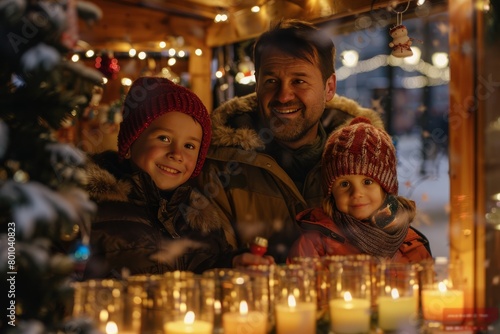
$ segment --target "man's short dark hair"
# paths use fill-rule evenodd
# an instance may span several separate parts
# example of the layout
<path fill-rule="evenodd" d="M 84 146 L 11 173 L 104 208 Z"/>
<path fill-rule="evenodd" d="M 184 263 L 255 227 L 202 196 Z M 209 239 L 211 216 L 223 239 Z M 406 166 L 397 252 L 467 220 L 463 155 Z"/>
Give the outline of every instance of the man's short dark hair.
<path fill-rule="evenodd" d="M 253 55 L 255 66 L 257 76 L 260 69 L 262 52 L 267 48 L 274 47 L 296 58 L 304 60 L 318 66 L 323 76 L 324 82 L 335 72 L 335 47 L 333 42 L 329 36 L 309 22 L 293 19 L 282 19 L 268 31 L 262 34 L 256 41 L 254 45 Z"/>

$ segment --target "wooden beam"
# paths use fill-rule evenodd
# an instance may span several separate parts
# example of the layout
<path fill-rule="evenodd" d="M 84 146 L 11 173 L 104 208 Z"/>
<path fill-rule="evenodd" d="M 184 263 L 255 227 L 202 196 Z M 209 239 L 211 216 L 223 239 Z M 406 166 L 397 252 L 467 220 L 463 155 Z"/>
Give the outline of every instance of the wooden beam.
<path fill-rule="evenodd" d="M 205 32 L 207 21 L 200 20 L 172 15 L 150 8 L 137 7 L 127 3 L 121 3 L 103 0 L 92 1 L 103 11 L 103 19 L 90 26 L 83 21 L 79 21 L 79 30 L 80 38 L 89 44 L 92 48 L 126 52 L 132 47 L 148 51 L 160 51 L 159 42 L 164 41 L 169 42 L 172 37 L 182 36 L 187 48 L 203 47 L 205 43 Z M 175 45 L 167 45 L 167 47 L 175 47 Z"/>
<path fill-rule="evenodd" d="M 477 201 L 476 197 L 475 178 L 477 174 L 475 137 L 477 112 L 475 94 L 476 75 L 475 70 L 476 47 L 473 42 L 478 38 L 474 35 L 475 27 L 475 15 L 474 0 L 461 0 L 459 1 L 449 1 L 449 9 L 450 31 L 449 35 L 450 75 L 450 99 L 449 126 L 450 144 L 449 148 L 450 166 L 450 186 L 451 200 L 450 223 L 450 258 L 460 260 L 463 265 L 463 279 L 465 302 L 465 308 L 470 310 L 475 308 L 475 240 L 476 236 L 475 219 Z"/>

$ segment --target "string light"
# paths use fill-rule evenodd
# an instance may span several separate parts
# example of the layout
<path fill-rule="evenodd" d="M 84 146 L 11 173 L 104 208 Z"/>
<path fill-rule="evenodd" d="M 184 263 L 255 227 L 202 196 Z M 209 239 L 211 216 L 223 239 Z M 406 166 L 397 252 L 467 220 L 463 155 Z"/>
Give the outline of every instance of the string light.
<path fill-rule="evenodd" d="M 227 21 L 228 17 L 228 15 L 224 13 L 220 14 L 217 14 L 214 20 L 217 23 L 223 22 Z"/>
<path fill-rule="evenodd" d="M 76 62 L 83 58 L 90 59 L 96 57 L 96 58 L 104 54 L 110 53 L 114 55 L 114 57 L 119 59 L 126 58 L 134 57 L 136 56 L 141 59 L 152 58 L 184 58 L 189 57 L 189 52 L 185 50 L 177 50 L 173 48 L 168 50 L 160 51 L 144 51 L 138 52 L 136 49 L 132 48 L 127 51 L 121 51 L 99 50 L 95 51 L 91 49 L 87 50 L 81 50 L 75 51 L 69 56 Z M 200 49 L 197 49 L 192 53 L 197 56 L 201 56 L 204 52 Z"/>

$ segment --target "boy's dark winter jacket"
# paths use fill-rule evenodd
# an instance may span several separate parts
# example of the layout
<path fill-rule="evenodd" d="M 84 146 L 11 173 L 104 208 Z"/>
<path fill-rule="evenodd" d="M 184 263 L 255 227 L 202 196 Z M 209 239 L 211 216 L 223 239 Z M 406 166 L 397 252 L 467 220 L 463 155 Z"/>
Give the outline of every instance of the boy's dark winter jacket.
<path fill-rule="evenodd" d="M 200 273 L 210 268 L 231 266 L 232 245 L 226 239 L 224 231 L 224 218 L 212 204 L 197 190 L 186 184 L 168 193 L 159 190 L 146 172 L 133 170 L 128 160 L 120 161 L 116 152 L 105 152 L 93 157 L 93 161 L 88 168 L 88 190 L 91 197 L 98 205 L 97 215 L 92 225 L 90 240 L 91 255 L 85 270 L 84 278 L 121 277 L 125 270 L 129 274 L 161 274 L 169 271 L 182 270 Z"/>

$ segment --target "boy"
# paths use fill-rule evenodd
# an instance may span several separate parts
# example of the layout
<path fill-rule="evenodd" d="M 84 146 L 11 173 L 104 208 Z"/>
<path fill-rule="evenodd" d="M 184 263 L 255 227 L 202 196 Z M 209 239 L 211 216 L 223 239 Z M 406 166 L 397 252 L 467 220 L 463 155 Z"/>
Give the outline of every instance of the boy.
<path fill-rule="evenodd" d="M 91 255 L 86 267 L 85 278 L 120 277 L 123 272 L 131 274 L 159 274 L 175 270 L 186 270 L 198 273 L 210 268 L 231 266 L 230 253 L 235 242 L 226 238 L 225 229 L 228 223 L 214 206 L 210 205 L 206 197 L 189 185 L 190 179 L 198 175 L 204 163 L 211 137 L 211 123 L 208 112 L 200 100 L 193 92 L 166 79 L 154 77 L 141 77 L 133 83 L 124 101 L 123 118 L 118 137 L 118 152 L 106 152 L 94 157 L 94 163 L 89 168 L 89 180 L 88 189 L 92 198 L 98 205 L 98 214 L 92 226 L 90 245 Z"/>

